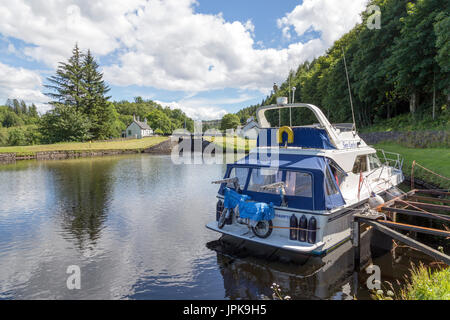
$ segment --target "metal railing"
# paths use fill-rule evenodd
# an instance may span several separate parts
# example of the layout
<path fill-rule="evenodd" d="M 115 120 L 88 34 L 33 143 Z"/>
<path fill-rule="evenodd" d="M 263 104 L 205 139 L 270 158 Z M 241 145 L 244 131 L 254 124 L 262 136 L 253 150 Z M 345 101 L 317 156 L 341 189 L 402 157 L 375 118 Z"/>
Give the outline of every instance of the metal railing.
<path fill-rule="evenodd" d="M 388 152 L 382 149 L 377 149 L 377 152 L 379 152 L 382 154 L 383 158 L 382 160 L 384 164 L 396 168 L 394 169 L 402 170 L 404 161 L 403 157 L 400 154 L 392 152 Z"/>

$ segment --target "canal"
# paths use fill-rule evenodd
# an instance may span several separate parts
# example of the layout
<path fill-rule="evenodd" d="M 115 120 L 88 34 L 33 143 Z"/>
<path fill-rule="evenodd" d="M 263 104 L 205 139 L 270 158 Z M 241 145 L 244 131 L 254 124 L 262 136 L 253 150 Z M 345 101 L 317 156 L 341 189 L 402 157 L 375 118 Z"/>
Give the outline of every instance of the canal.
<path fill-rule="evenodd" d="M 369 294 L 366 285 L 368 274 L 364 271 L 353 273 L 353 255 L 349 242 L 324 259 L 305 259 L 301 264 L 269 260 L 243 252 L 230 254 L 218 241 L 219 235 L 205 228 L 205 224 L 215 217 L 215 211 L 217 186 L 210 184 L 212 180 L 222 178 L 225 169 L 224 165 L 173 165 L 169 156 L 131 155 L 125 156 L 55 161 L 25 161 L 0 166 L 0 299 L 258 299 L 272 294 L 270 287 L 273 283 L 279 284 L 285 294 L 297 299 L 369 299 Z M 372 256 L 373 263 L 380 266 L 382 281 L 393 281 L 403 278 L 412 262 L 430 260 L 419 252 L 399 246 L 395 251 Z M 80 290 L 68 290 L 66 282 L 70 275 L 66 273 L 69 266 L 79 266 L 81 273 Z"/>

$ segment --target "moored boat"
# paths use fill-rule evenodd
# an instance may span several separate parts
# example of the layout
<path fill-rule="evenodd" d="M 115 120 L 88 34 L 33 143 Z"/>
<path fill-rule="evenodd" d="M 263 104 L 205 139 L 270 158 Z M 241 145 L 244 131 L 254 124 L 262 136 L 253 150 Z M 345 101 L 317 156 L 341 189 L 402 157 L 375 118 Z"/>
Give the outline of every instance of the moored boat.
<path fill-rule="evenodd" d="M 301 104 L 280 104 L 262 107 L 257 111 L 258 127 L 258 145 L 243 159 L 228 165 L 224 179 L 214 182 L 220 185 L 217 205 L 216 220 L 209 223 L 207 228 L 227 235 L 281 249 L 308 255 L 323 255 L 330 252 L 350 239 L 352 224 L 352 215 L 369 206 L 374 207 L 396 193 L 396 188 L 404 179 L 401 168 L 403 162 L 398 155 L 390 162 L 383 151 L 384 162 L 380 161 L 375 149 L 367 145 L 352 126 L 332 125 L 317 106 Z M 295 108 L 309 109 L 317 120 L 316 124 L 297 126 L 281 126 L 281 119 L 276 126 L 267 119 L 266 112 L 273 112 L 278 110 L 279 115 L 288 108 L 290 115 Z"/>

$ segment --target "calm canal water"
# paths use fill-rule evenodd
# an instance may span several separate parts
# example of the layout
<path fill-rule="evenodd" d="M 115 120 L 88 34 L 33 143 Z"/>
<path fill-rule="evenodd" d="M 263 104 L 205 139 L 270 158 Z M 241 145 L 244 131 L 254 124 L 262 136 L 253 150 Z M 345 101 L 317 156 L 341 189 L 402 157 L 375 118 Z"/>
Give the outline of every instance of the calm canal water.
<path fill-rule="evenodd" d="M 270 285 L 275 282 L 281 286 L 284 293 L 295 299 L 350 299 L 356 295 L 359 299 L 369 298 L 365 283 L 368 276 L 365 272 L 352 273 L 353 255 L 350 242 L 325 259 L 310 259 L 299 264 L 277 262 L 248 255 L 245 250 L 231 254 L 229 250 L 217 242 L 219 235 L 206 229 L 205 224 L 215 217 L 215 196 L 218 188 L 210 182 L 222 177 L 226 168 L 222 165 L 173 165 L 168 156 L 133 155 L 117 157 L 38 162 L 30 161 L 0 166 L 0 299 L 258 299 L 262 295 L 271 296 Z M 381 266 L 382 281 L 402 277 L 412 261 L 425 258 L 416 252 L 399 247 L 394 254 L 388 253 L 374 259 L 374 263 Z M 68 276 L 67 269 L 71 264 L 81 268 L 81 290 L 68 290 L 66 284 Z"/>

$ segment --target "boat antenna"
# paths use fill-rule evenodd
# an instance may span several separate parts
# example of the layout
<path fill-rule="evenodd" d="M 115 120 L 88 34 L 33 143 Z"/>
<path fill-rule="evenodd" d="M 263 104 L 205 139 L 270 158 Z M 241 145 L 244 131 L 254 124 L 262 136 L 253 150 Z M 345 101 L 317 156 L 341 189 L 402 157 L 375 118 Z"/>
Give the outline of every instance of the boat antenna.
<path fill-rule="evenodd" d="M 353 129 L 356 133 L 356 123 L 355 119 L 354 108 L 352 99 L 351 88 L 350 84 L 348 71 L 346 61 L 344 49 L 342 48 L 344 64 L 346 73 L 346 75 L 348 86 L 350 100 L 352 113 L 353 123 Z"/>

